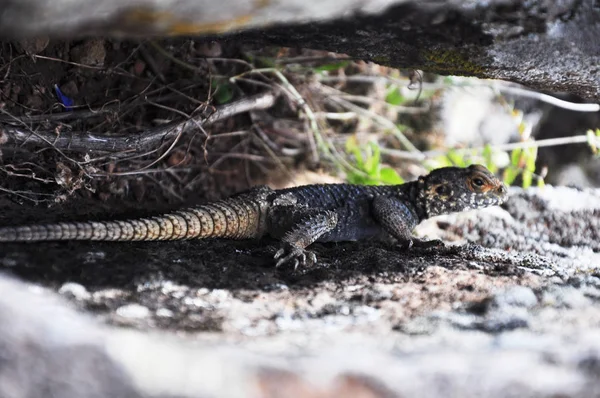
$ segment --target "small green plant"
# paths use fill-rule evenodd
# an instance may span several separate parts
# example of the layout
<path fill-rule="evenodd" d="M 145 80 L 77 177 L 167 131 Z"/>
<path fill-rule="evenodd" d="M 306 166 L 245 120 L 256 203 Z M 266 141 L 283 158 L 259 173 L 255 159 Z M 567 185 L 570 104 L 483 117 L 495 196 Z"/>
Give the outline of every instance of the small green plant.
<path fill-rule="evenodd" d="M 509 166 L 504 170 L 503 177 L 504 182 L 508 185 L 511 185 L 520 174 L 523 188 L 531 187 L 534 176 L 537 180 L 537 186 L 543 186 L 544 182 L 542 177 L 534 173 L 536 169 L 535 165 L 537 157 L 537 147 L 528 147 L 524 148 L 517 148 L 511 152 L 511 161 Z"/>
<path fill-rule="evenodd" d="M 598 147 L 598 145 L 600 141 L 600 128 L 594 131 L 590 129 L 586 133 L 587 138 L 587 142 L 591 149 L 593 153 L 596 157 L 600 156 L 600 151 Z"/>
<path fill-rule="evenodd" d="M 216 103 L 219 104 L 224 104 L 230 102 L 233 98 L 235 89 L 233 85 L 226 80 L 222 79 L 214 79 L 215 86 L 215 90 L 213 95 Z"/>
<path fill-rule="evenodd" d="M 451 149 L 446 152 L 445 155 L 426 161 L 426 167 L 431 170 L 436 168 L 452 166 L 461 167 L 466 167 L 472 164 L 481 164 L 485 166 L 494 173 L 498 172 L 497 159 L 502 156 L 508 156 L 505 152 L 496 150 L 487 144 L 482 150 L 463 150 Z"/>
<path fill-rule="evenodd" d="M 386 94 L 385 102 L 389 103 L 389 104 L 398 106 L 402 105 L 406 102 L 406 98 L 402 95 L 401 91 L 397 86 L 393 85 L 391 86 L 390 86 Z"/>
<path fill-rule="evenodd" d="M 338 62 L 330 63 L 314 67 L 313 70 L 314 73 L 323 73 L 335 71 L 342 69 L 345 69 L 349 64 L 350 66 L 350 61 L 342 61 Z"/>
<path fill-rule="evenodd" d="M 349 183 L 367 185 L 394 184 L 402 184 L 404 181 L 393 168 L 382 166 L 379 145 L 375 142 L 369 142 L 362 151 L 355 137 L 350 137 L 346 142 L 346 152 L 354 157 L 355 163 L 354 165 L 355 169 L 352 169 L 347 172 L 347 179 Z"/>

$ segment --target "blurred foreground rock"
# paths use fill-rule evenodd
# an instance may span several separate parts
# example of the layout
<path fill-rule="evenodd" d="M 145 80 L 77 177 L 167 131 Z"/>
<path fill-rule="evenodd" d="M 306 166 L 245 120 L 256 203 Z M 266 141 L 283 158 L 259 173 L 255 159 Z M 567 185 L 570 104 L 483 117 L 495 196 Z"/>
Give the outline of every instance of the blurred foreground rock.
<path fill-rule="evenodd" d="M 391 66 L 420 69 L 439 73 L 511 80 L 539 89 L 568 92 L 591 100 L 600 101 L 600 44 L 600 5 L 594 0 L 545 1 L 495 0 L 461 1 L 367 0 L 359 2 L 346 0 L 253 2 L 246 0 L 219 2 L 208 0 L 172 0 L 124 2 L 119 0 L 82 0 L 75 3 L 64 0 L 2 0 L 0 16 L 0 37 L 20 39 L 41 36 L 61 37 L 102 36 L 125 36 L 130 37 L 226 34 L 232 39 L 259 43 L 328 50 Z"/>

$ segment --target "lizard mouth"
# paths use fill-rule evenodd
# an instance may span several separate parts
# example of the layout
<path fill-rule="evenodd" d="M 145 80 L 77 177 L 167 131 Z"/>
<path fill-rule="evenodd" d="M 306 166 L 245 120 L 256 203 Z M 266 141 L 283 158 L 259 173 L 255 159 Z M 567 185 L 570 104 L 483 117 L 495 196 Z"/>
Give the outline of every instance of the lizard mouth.
<path fill-rule="evenodd" d="M 494 192 L 496 195 L 497 200 L 497 204 L 501 204 L 505 203 L 508 199 L 508 189 L 506 185 L 502 182 L 498 181 L 497 187 L 495 188 Z"/>
<path fill-rule="evenodd" d="M 504 203 L 508 200 L 508 190 L 505 184 L 498 180 L 495 185 L 487 190 L 482 194 L 476 196 L 482 196 L 474 201 L 484 207 L 496 205 L 500 205 Z"/>

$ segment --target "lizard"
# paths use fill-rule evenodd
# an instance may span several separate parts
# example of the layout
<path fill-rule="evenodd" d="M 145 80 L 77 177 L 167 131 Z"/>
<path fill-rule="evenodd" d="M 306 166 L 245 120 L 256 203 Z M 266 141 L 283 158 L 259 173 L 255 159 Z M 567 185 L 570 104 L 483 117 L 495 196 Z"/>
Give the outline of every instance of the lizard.
<path fill-rule="evenodd" d="M 139 241 L 198 239 L 210 238 L 255 239 L 268 235 L 280 241 L 280 246 L 274 256 L 277 267 L 290 262 L 296 270 L 299 264 L 311 265 L 317 262 L 316 255 L 306 248 L 315 242 L 355 241 L 366 238 L 392 236 L 401 248 L 408 249 L 414 246 L 429 247 L 443 244 L 440 240 L 427 241 L 413 236 L 412 231 L 421 221 L 435 216 L 503 204 L 508 198 L 506 186 L 482 165 L 472 165 L 466 168 L 448 167 L 436 169 L 414 181 L 396 185 L 371 186 L 347 184 L 316 184 L 275 190 L 263 185 L 222 200 L 152 217 L 120 221 L 67 222 L 0 228 L 0 242 L 29 242 L 62 240 Z"/>

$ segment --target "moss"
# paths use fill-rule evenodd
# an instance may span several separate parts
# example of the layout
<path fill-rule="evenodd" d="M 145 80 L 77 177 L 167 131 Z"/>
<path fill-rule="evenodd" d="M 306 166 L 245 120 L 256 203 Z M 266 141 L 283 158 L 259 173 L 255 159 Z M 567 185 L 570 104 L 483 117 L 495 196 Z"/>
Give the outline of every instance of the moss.
<path fill-rule="evenodd" d="M 374 62 L 380 65 L 389 65 L 392 63 L 389 57 L 385 56 L 377 56 L 372 58 L 373 62 Z"/>
<path fill-rule="evenodd" d="M 429 70 L 433 70 L 445 73 L 456 74 L 468 74 L 481 76 L 486 74 L 486 68 L 474 62 L 464 53 L 447 49 L 441 50 L 425 50 L 420 54 L 426 63 L 425 65 Z"/>

